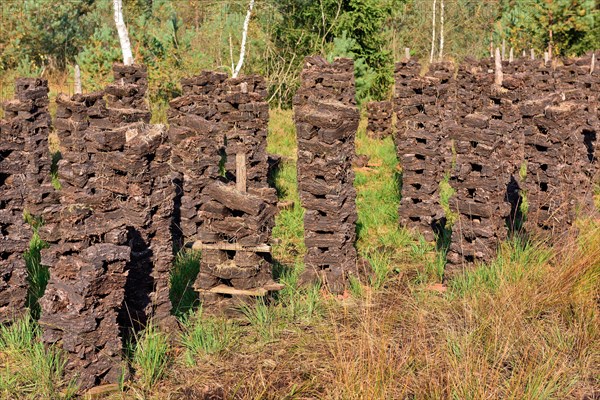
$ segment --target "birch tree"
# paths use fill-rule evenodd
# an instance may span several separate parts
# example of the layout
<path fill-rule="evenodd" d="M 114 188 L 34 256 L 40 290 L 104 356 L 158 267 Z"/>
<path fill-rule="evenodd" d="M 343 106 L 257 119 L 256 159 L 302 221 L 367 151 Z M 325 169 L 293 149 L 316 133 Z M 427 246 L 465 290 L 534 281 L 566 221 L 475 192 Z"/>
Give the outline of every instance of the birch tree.
<path fill-rule="evenodd" d="M 444 0 L 441 0 L 440 7 L 440 31 L 439 52 L 439 61 L 441 62 L 443 58 L 444 42 L 444 12 L 445 8 L 444 4 Z"/>
<path fill-rule="evenodd" d="M 436 23 L 436 6 L 437 0 L 433 0 L 432 22 L 432 35 L 431 46 L 430 63 L 434 63 L 433 62 L 435 47 L 435 43 L 436 35 L 435 31 Z"/>
<path fill-rule="evenodd" d="M 122 9 L 122 0 L 113 0 L 114 14 L 114 18 L 118 33 L 121 47 L 123 55 L 123 62 L 125 65 L 129 65 L 133 64 L 133 59 L 129 37 L 128 31 L 124 21 Z"/>
<path fill-rule="evenodd" d="M 240 51 L 240 55 L 237 66 L 235 68 L 232 74 L 232 77 L 235 78 L 238 76 L 243 64 L 245 55 L 245 50 L 248 32 L 249 24 L 255 0 L 250 0 L 246 17 L 244 22 L 242 34 L 242 38 Z"/>

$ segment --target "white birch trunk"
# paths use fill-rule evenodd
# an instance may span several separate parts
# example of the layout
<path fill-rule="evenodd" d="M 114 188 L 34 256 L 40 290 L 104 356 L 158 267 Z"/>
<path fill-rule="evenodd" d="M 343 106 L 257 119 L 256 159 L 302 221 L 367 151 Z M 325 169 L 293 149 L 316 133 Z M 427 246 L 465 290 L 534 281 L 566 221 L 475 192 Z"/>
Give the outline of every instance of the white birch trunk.
<path fill-rule="evenodd" d="M 436 8 L 437 0 L 433 0 L 432 22 L 432 37 L 431 46 L 430 63 L 434 63 L 433 62 L 435 47 L 435 42 L 436 34 L 435 36 L 436 16 Z"/>
<path fill-rule="evenodd" d="M 124 22 L 122 8 L 122 0 L 113 0 L 114 14 L 114 18 L 118 33 L 123 56 L 123 62 L 125 65 L 129 65 L 133 64 L 133 59 L 129 37 L 127 28 Z"/>
<path fill-rule="evenodd" d="M 441 62 L 443 58 L 444 40 L 444 11 L 445 7 L 444 4 L 444 0 L 441 0 L 440 7 L 440 39 L 439 44 L 440 48 L 439 49 L 439 61 Z"/>
<path fill-rule="evenodd" d="M 80 68 L 78 64 L 76 64 L 74 68 L 74 93 L 77 94 L 81 94 L 82 92 L 81 75 Z"/>
<path fill-rule="evenodd" d="M 238 76 L 243 64 L 245 55 L 245 50 L 246 44 L 249 25 L 250 20 L 254 3 L 255 0 L 250 0 L 250 1 L 246 17 L 244 22 L 242 35 L 242 39 L 240 51 L 240 57 L 237 65 L 231 77 L 235 78 Z"/>

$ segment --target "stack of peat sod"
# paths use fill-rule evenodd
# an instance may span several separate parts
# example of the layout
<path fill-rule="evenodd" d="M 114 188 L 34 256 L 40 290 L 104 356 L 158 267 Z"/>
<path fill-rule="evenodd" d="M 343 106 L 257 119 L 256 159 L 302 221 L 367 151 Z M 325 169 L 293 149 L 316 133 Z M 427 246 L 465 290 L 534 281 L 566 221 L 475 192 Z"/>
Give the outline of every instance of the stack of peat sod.
<path fill-rule="evenodd" d="M 39 215 L 44 202 L 54 196 L 54 190 L 50 184 L 50 173 L 51 161 L 48 146 L 50 116 L 48 112 L 48 90 L 47 81 L 35 78 L 21 78 L 16 80 L 15 100 L 7 101 L 3 105 L 7 119 L 0 121 L 0 277 L 0 321 L 7 321 L 25 312 L 28 286 L 26 266 L 22 255 L 28 248 L 28 244 L 32 233 L 29 227 L 24 221 L 24 210 L 29 214 Z"/>
<path fill-rule="evenodd" d="M 433 64 L 427 77 L 419 77 L 420 65 L 413 60 L 397 63 L 395 72 L 396 82 L 394 104 L 397 120 L 395 140 L 397 154 L 402 170 L 402 197 L 399 209 L 400 223 L 409 228 L 413 228 L 425 236 L 426 240 L 433 241 L 439 230 L 445 223 L 443 210 L 439 202 L 439 184 L 449 167 L 450 153 L 447 140 L 443 135 L 442 125 L 445 119 L 444 110 L 452 105 L 450 97 L 453 84 L 451 66 L 446 64 Z"/>
<path fill-rule="evenodd" d="M 148 121 L 148 111 L 124 108 L 129 102 L 115 96 L 111 104 L 122 108 L 107 107 L 103 92 L 84 95 L 59 96 L 56 123 L 63 158 L 59 161 L 60 204 L 48 205 L 42 214 L 45 224 L 39 233 L 52 246 L 42 251 L 42 263 L 50 267 L 50 279 L 45 295 L 40 301 L 42 311 L 41 322 L 44 342 L 60 344 L 69 354 L 68 373 L 78 376 L 83 389 L 103 382 L 116 383 L 121 375 L 122 328 L 143 326 L 152 315 L 160 325 L 170 320 L 170 304 L 168 296 L 169 269 L 173 258 L 170 231 L 174 192 L 170 181 L 169 152 L 164 143 L 166 135 L 162 126 L 152 126 L 135 120 Z"/>
<path fill-rule="evenodd" d="M 450 199 L 450 208 L 458 216 L 453 226 L 451 241 L 447 256 L 446 277 L 451 277 L 463 268 L 476 262 L 489 262 L 495 257 L 498 246 L 507 236 L 507 221 L 518 204 L 510 205 L 511 195 L 517 180 L 515 176 L 519 168 L 522 157 L 522 141 L 519 137 L 520 112 L 513 102 L 516 98 L 516 93 L 504 87 L 495 87 L 493 73 L 471 74 L 463 72 L 463 79 L 458 83 L 464 87 L 459 91 L 458 102 L 472 103 L 475 99 L 476 111 L 466 115 L 459 115 L 458 123 L 449 129 L 449 137 L 453 143 L 456 158 L 449 182 L 456 192 Z"/>
<path fill-rule="evenodd" d="M 172 165 L 179 175 L 176 178 L 178 193 L 177 199 L 179 214 L 175 217 L 180 230 L 179 234 L 183 240 L 204 239 L 197 236 L 201 224 L 199 213 L 202 200 L 201 193 L 207 184 L 219 178 L 221 174 L 221 161 L 224 144 L 224 135 L 218 127 L 218 106 L 223 107 L 215 98 L 219 96 L 222 91 L 222 84 L 227 78 L 227 74 L 206 71 L 195 77 L 182 79 L 183 96 L 171 100 L 168 112 L 169 126 L 169 141 L 172 146 Z"/>
<path fill-rule="evenodd" d="M 575 204 L 578 200 L 578 193 L 582 200 L 591 195 L 591 184 L 585 184 L 582 180 L 585 176 L 583 160 L 588 157 L 578 150 L 578 140 L 581 130 L 577 126 L 585 123 L 584 104 L 576 102 L 565 102 L 560 101 L 549 104 L 545 102 L 537 102 L 539 106 L 535 111 L 530 101 L 527 107 L 522 107 L 524 125 L 525 151 L 527 163 L 527 174 L 524 186 L 528 201 L 528 210 L 525 228 L 531 235 L 541 233 L 555 240 L 568 232 L 575 218 Z"/>
<path fill-rule="evenodd" d="M 367 110 L 368 118 L 367 133 L 371 138 L 382 139 L 388 136 L 391 136 L 393 131 L 392 123 L 393 109 L 391 101 L 380 101 L 378 102 L 371 102 L 367 103 Z"/>
<path fill-rule="evenodd" d="M 170 167 L 171 151 L 164 128 L 160 125 L 147 125 L 151 117 L 145 97 L 148 83 L 146 67 L 142 65 L 132 65 L 114 64 L 114 83 L 106 87 L 107 109 L 118 123 L 112 136 L 119 141 L 119 147 L 102 149 L 97 155 L 96 168 L 99 174 L 100 189 L 106 183 L 114 187 L 112 191 L 126 212 L 125 218 L 128 231 L 128 244 L 131 248 L 131 261 L 128 266 L 129 276 L 126 287 L 126 317 L 134 327 L 145 326 L 149 319 L 167 329 L 173 328 L 176 322 L 170 314 L 172 309 L 169 297 L 169 273 L 174 259 L 173 250 L 172 220 L 174 212 L 175 189 Z"/>
<path fill-rule="evenodd" d="M 523 187 L 527 195 L 528 203 L 528 210 L 525 228 L 532 235 L 542 235 L 556 243 L 572 230 L 572 224 L 578 212 L 588 215 L 597 211 L 593 205 L 593 182 L 598 180 L 597 137 L 600 126 L 598 119 L 598 90 L 600 86 L 598 70 L 590 71 L 591 55 L 583 58 L 564 60 L 564 64 L 550 71 L 547 66 L 541 66 L 529 75 L 528 90 L 520 107 L 523 120 L 522 127 L 525 140 L 525 157 L 527 164 L 527 171 Z"/>
<path fill-rule="evenodd" d="M 307 268 L 301 279 L 305 283 L 319 279 L 333 292 L 341 292 L 346 285 L 348 276 L 357 272 L 357 255 L 354 245 L 356 236 L 355 227 L 357 216 L 355 201 L 354 174 L 351 167 L 355 152 L 355 136 L 359 121 L 359 114 L 355 105 L 353 63 L 347 59 L 337 59 L 331 65 L 319 57 L 307 57 L 301 76 L 303 82 L 294 100 L 294 117 L 297 129 L 298 151 L 298 181 L 301 203 L 305 210 L 304 225 L 307 253 L 304 260 Z"/>
<path fill-rule="evenodd" d="M 171 102 L 170 119 L 171 126 L 170 137 L 175 146 L 173 153 L 173 164 L 182 174 L 181 225 L 185 238 L 195 240 L 192 248 L 202 250 L 200 271 L 193 286 L 199 291 L 203 305 L 215 310 L 226 309 L 249 296 L 261 296 L 278 287 L 272 280 L 270 248 L 271 230 L 274 225 L 277 198 L 275 190 L 268 186 L 268 165 L 266 147 L 268 109 L 264 79 L 256 76 L 228 79 L 222 73 L 204 72 L 199 76 L 183 80 L 184 96 Z"/>

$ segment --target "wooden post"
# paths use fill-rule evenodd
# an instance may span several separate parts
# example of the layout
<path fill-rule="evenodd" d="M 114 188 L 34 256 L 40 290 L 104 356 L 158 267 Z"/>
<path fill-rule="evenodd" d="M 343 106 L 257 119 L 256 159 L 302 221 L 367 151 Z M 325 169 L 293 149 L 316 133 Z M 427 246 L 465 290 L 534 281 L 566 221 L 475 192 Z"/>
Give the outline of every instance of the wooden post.
<path fill-rule="evenodd" d="M 405 57 L 406 61 L 410 60 L 410 48 L 406 47 L 405 47 L 404 51 L 405 53 Z"/>
<path fill-rule="evenodd" d="M 522 58 L 525 58 L 526 56 L 526 52 L 524 49 L 522 52 Z"/>
<path fill-rule="evenodd" d="M 498 87 L 502 86 L 503 80 L 502 66 L 502 62 L 499 48 L 496 48 L 495 57 L 495 83 Z"/>
<path fill-rule="evenodd" d="M 509 63 L 512 63 L 514 59 L 514 56 L 513 49 L 511 46 L 509 53 Z"/>
<path fill-rule="evenodd" d="M 506 42 L 505 38 L 503 38 L 502 45 L 502 53 L 501 57 L 502 61 L 506 60 Z"/>
<path fill-rule="evenodd" d="M 535 58 L 535 52 L 533 48 L 531 48 L 530 51 L 530 56 L 531 60 L 534 60 Z"/>
<path fill-rule="evenodd" d="M 548 63 L 549 59 L 549 54 L 546 50 L 546 52 L 544 52 L 544 64 L 546 65 Z"/>
<path fill-rule="evenodd" d="M 80 68 L 78 64 L 76 64 L 74 68 L 74 93 L 77 94 L 81 94 L 82 92 L 81 75 Z"/>
<path fill-rule="evenodd" d="M 247 184 L 246 182 L 247 178 L 246 161 L 246 157 L 245 153 L 236 153 L 236 189 L 242 192 L 246 192 L 247 188 Z"/>
<path fill-rule="evenodd" d="M 593 74 L 595 68 L 596 56 L 594 52 L 592 55 L 590 67 L 590 75 Z"/>

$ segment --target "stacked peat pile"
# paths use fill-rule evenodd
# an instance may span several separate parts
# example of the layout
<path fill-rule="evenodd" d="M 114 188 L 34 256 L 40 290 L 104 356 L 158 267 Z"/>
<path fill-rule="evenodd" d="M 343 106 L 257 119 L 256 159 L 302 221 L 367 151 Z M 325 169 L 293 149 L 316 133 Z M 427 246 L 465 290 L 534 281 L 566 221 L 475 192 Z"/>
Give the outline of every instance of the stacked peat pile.
<path fill-rule="evenodd" d="M 579 211 L 583 211 L 587 214 L 599 212 L 594 205 L 593 192 L 593 183 L 599 183 L 600 164 L 598 150 L 600 137 L 600 68 L 592 63 L 592 52 L 584 57 L 567 59 L 562 60 L 564 65 L 556 69 L 554 73 L 556 84 L 556 89 L 559 93 L 560 98 L 570 103 L 574 102 L 578 104 L 575 111 L 576 115 L 566 121 L 565 134 L 570 135 L 575 153 L 570 152 L 575 158 L 573 162 L 574 177 L 572 194 L 576 200 L 576 205 Z"/>
<path fill-rule="evenodd" d="M 181 236 L 186 240 L 195 239 L 204 240 L 198 234 L 201 223 L 199 213 L 202 200 L 201 194 L 206 185 L 219 177 L 224 144 L 224 134 L 218 127 L 218 113 L 216 97 L 219 97 L 222 91 L 222 84 L 227 78 L 227 74 L 205 71 L 198 76 L 182 79 L 183 95 L 171 101 L 168 113 L 169 123 L 169 141 L 172 146 L 172 165 L 179 175 L 176 179 L 178 190 L 178 199 L 179 209 L 177 218 Z"/>
<path fill-rule="evenodd" d="M 451 154 L 446 139 L 443 134 L 442 125 L 446 119 L 445 110 L 453 107 L 452 94 L 455 83 L 452 78 L 453 70 L 449 64 L 436 64 L 432 65 L 427 76 L 423 77 L 419 76 L 420 67 L 418 63 L 410 60 L 396 64 L 396 85 L 394 103 L 397 120 L 397 127 L 395 139 L 397 155 L 402 167 L 402 196 L 399 210 L 400 222 L 404 226 L 418 230 L 429 242 L 435 239 L 435 233 L 444 225 L 444 213 L 439 202 L 439 184 L 448 168 Z"/>
<path fill-rule="evenodd" d="M 580 129 L 578 127 L 585 123 L 585 105 L 579 102 L 547 101 L 527 102 L 526 106 L 520 108 L 523 114 L 523 129 L 525 141 L 525 152 L 527 163 L 527 174 L 524 187 L 527 194 L 528 210 L 525 228 L 531 234 L 541 233 L 557 239 L 569 230 L 575 218 L 575 204 L 580 196 L 584 198 L 591 195 L 591 182 L 585 185 L 582 178 L 585 155 L 579 150 L 578 142 Z"/>
<path fill-rule="evenodd" d="M 476 262 L 489 262 L 495 257 L 498 244 L 507 237 L 507 220 L 519 204 L 513 196 L 517 182 L 516 175 L 522 159 L 521 147 L 522 141 L 519 137 L 520 114 L 514 102 L 517 98 L 517 92 L 493 84 L 494 76 L 488 73 L 470 73 L 462 70 L 460 83 L 462 87 L 458 92 L 457 103 L 476 103 L 476 111 L 463 116 L 459 114 L 457 124 L 449 130 L 449 137 L 452 141 L 456 156 L 449 182 L 456 192 L 450 200 L 450 208 L 458 216 L 453 226 L 451 241 L 447 256 L 446 276 L 451 276 L 466 265 Z M 520 85 L 514 80 L 506 79 L 507 86 L 515 87 Z M 468 105 L 456 109 L 470 109 Z"/>
<path fill-rule="evenodd" d="M 47 81 L 35 78 L 20 78 L 16 80 L 15 100 L 7 101 L 3 105 L 7 119 L 0 122 L 0 321 L 5 321 L 19 315 L 25 311 L 28 284 L 26 268 L 22 253 L 27 250 L 31 231 L 23 219 L 24 210 L 33 215 L 40 215 L 43 204 L 53 196 L 54 190 L 50 184 L 50 170 L 51 162 L 48 146 L 48 138 L 50 119 L 48 111 L 48 88 Z"/>
<path fill-rule="evenodd" d="M 223 73 L 204 72 L 198 76 L 182 80 L 185 95 L 172 101 L 169 113 L 171 141 L 174 145 L 173 163 L 181 174 L 182 187 L 181 208 L 181 226 L 185 239 L 196 239 L 193 248 L 202 250 L 200 271 L 193 286 L 200 292 L 204 306 L 225 307 L 231 305 L 241 296 L 259 296 L 276 287 L 272 281 L 270 250 L 269 244 L 276 211 L 277 192 L 268 186 L 268 165 L 266 149 L 268 114 L 265 81 L 257 76 L 229 79 Z"/>
<path fill-rule="evenodd" d="M 172 220 L 174 212 L 175 189 L 170 167 L 171 151 L 164 128 L 160 125 L 146 125 L 151 117 L 145 98 L 148 84 L 146 66 L 113 64 L 114 83 L 105 88 L 109 116 L 113 116 L 119 124 L 113 135 L 120 141 L 121 146 L 96 155 L 96 167 L 100 185 L 116 183 L 112 191 L 126 211 L 126 224 L 128 231 L 128 243 L 131 248 L 131 261 L 128 266 L 129 274 L 126 287 L 126 303 L 127 313 L 122 315 L 135 326 L 145 326 L 149 318 L 166 328 L 172 328 L 175 323 L 174 317 L 170 315 L 172 307 L 169 298 L 169 273 L 174 259 L 173 250 Z"/>
<path fill-rule="evenodd" d="M 41 301 L 43 336 L 45 342 L 59 344 L 69 353 L 68 372 L 78 376 L 83 389 L 103 382 L 117 382 L 121 374 L 122 329 L 144 325 L 152 315 L 159 324 L 170 322 L 170 304 L 168 296 L 169 271 L 173 258 L 170 232 L 174 193 L 170 177 L 170 152 L 165 143 L 166 135 L 163 127 L 144 124 L 149 118 L 149 111 L 126 108 L 132 104 L 144 104 L 120 97 L 113 87 L 108 107 L 103 92 L 72 96 L 59 95 L 56 125 L 61 144 L 62 158 L 59 163 L 59 177 L 62 189 L 60 203 L 46 207 L 43 214 L 45 224 L 40 233 L 51 246 L 42 252 L 42 263 L 50 267 L 50 280 L 45 294 Z M 135 93 L 132 88 L 122 93 Z"/>
<path fill-rule="evenodd" d="M 55 124 L 61 144 L 62 159 L 59 163 L 60 203 L 48 203 L 42 214 L 45 223 L 40 232 L 41 237 L 51 245 L 42 251 L 42 264 L 50 267 L 50 277 L 44 296 L 40 299 L 41 311 L 40 324 L 43 330 L 43 342 L 51 344 L 59 344 L 69 355 L 66 368 L 68 376 L 77 377 L 82 389 L 88 388 L 102 382 L 117 383 L 122 373 L 122 341 L 117 318 L 124 301 L 124 288 L 127 278 L 126 266 L 130 256 L 123 213 L 109 190 L 98 188 L 92 183 L 95 178 L 96 161 L 94 157 L 102 146 L 115 146 L 113 136 L 107 133 L 111 125 L 101 92 L 87 95 L 75 95 L 72 99 L 60 94 L 57 99 L 58 105 Z"/>
<path fill-rule="evenodd" d="M 382 139 L 388 136 L 391 136 L 393 131 L 392 122 L 393 109 L 391 101 L 381 101 L 379 102 L 371 102 L 367 103 L 367 110 L 368 118 L 367 133 L 371 138 Z"/>
<path fill-rule="evenodd" d="M 339 58 L 330 64 L 320 57 L 308 57 L 301 75 L 302 84 L 294 100 L 294 117 L 297 129 L 298 151 L 298 180 L 301 203 L 305 210 L 304 225 L 307 253 L 304 260 L 307 268 L 302 278 L 305 282 L 320 279 L 334 292 L 340 292 L 345 286 L 348 275 L 356 273 L 357 255 L 354 245 L 357 215 L 355 202 L 356 194 L 353 184 L 354 174 L 351 167 L 355 152 L 355 136 L 359 121 L 359 114 L 354 101 L 353 61 Z"/>

